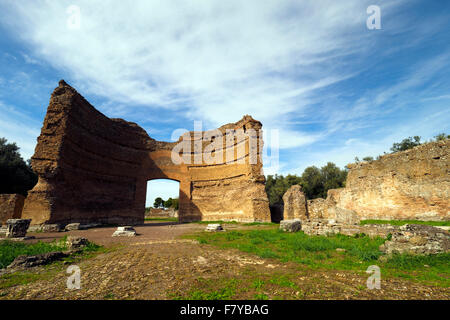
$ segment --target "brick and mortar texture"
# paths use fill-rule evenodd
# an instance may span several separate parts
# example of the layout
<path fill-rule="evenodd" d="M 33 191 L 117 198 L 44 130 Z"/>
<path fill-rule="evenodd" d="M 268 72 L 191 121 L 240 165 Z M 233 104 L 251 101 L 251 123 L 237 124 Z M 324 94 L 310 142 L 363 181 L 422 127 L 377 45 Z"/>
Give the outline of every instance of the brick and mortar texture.
<path fill-rule="evenodd" d="M 0 224 L 5 224 L 8 219 L 19 219 L 21 216 L 25 198 L 23 195 L 17 194 L 0 194 Z"/>
<path fill-rule="evenodd" d="M 334 218 L 329 216 L 330 208 L 337 208 L 354 211 L 362 219 L 404 220 L 408 219 L 425 220 L 450 220 L 450 160 L 449 156 L 450 144 L 450 138 L 442 141 L 427 143 L 406 151 L 385 155 L 378 160 L 348 165 L 349 171 L 345 188 L 328 190 L 327 199 L 316 199 L 308 201 L 308 213 L 311 218 Z"/>
<path fill-rule="evenodd" d="M 267 196 L 264 189 L 265 179 L 262 173 L 262 164 L 260 154 L 262 150 L 261 123 L 246 115 L 238 122 L 225 125 L 210 133 L 211 141 L 215 141 L 214 155 L 223 150 L 223 156 L 214 164 L 205 163 L 202 153 L 195 153 L 195 145 L 201 144 L 205 147 L 210 144 L 200 141 L 198 133 L 190 132 L 188 140 L 191 145 L 190 163 L 175 164 L 171 158 L 172 149 L 181 141 L 171 143 L 154 140 L 137 124 L 120 119 L 110 119 L 98 111 L 75 90 L 61 80 L 52 94 L 44 122 L 32 160 L 32 167 L 39 177 L 38 183 L 30 192 L 25 201 L 22 218 L 32 219 L 32 224 L 65 224 L 73 222 L 88 223 L 94 222 L 122 224 L 138 224 L 144 222 L 147 181 L 155 179 L 172 179 L 180 182 L 179 203 L 179 219 L 183 221 L 206 220 L 271 221 Z M 226 129 L 233 130 L 242 129 L 257 136 L 258 146 L 249 143 L 249 134 L 233 142 L 239 151 L 233 153 L 233 159 L 243 162 L 226 163 Z M 256 151 L 257 161 L 253 164 L 249 163 L 250 150 Z M 218 130 L 223 136 L 223 140 L 216 138 Z M 194 163 L 193 159 L 200 156 L 200 163 Z"/>

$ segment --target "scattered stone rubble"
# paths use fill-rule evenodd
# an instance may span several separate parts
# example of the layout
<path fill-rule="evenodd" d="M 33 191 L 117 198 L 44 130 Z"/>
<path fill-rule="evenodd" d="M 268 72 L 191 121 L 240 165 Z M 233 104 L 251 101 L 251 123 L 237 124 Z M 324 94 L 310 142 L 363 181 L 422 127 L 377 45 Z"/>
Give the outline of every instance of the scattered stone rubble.
<path fill-rule="evenodd" d="M 0 228 L 0 237 L 17 240 L 22 240 L 27 239 L 26 234 L 31 221 L 31 219 L 8 219 L 6 223 L 6 227 L 2 228 Z"/>
<path fill-rule="evenodd" d="M 90 223 L 86 224 L 78 223 L 71 223 L 66 225 L 62 224 L 50 224 L 32 225 L 28 228 L 28 232 L 60 232 L 78 230 L 84 230 L 101 226 L 101 224 L 99 223 Z"/>
<path fill-rule="evenodd" d="M 302 224 L 300 220 L 301 219 L 295 219 L 293 220 L 284 220 L 280 222 L 280 230 L 287 232 L 297 232 L 301 230 L 302 228 Z"/>
<path fill-rule="evenodd" d="M 49 264 L 55 261 L 59 261 L 66 257 L 70 256 L 71 254 L 80 250 L 84 247 L 90 243 L 86 238 L 69 236 L 66 240 L 65 244 L 67 248 L 67 251 L 58 251 L 35 255 L 28 256 L 24 255 L 16 257 L 14 260 L 2 273 L 14 272 L 19 269 L 24 269 Z"/>
<path fill-rule="evenodd" d="M 69 251 L 70 250 L 78 250 L 88 245 L 89 243 L 89 242 L 86 238 L 82 237 L 70 236 L 66 238 L 66 245 Z"/>
<path fill-rule="evenodd" d="M 122 227 L 118 227 L 116 231 L 114 232 L 112 236 L 114 237 L 119 236 L 126 236 L 130 237 L 132 236 L 136 236 L 136 232 L 134 228 L 131 226 L 120 226 Z"/>
<path fill-rule="evenodd" d="M 450 233 L 440 228 L 426 225 L 419 225 L 409 224 L 401 226 L 383 225 L 351 225 L 338 223 L 333 220 L 327 220 L 324 219 L 308 221 L 302 223 L 302 230 L 305 234 L 312 235 L 329 235 L 340 234 L 352 236 L 358 234 L 364 234 L 373 237 L 379 236 L 386 239 L 390 234 L 393 237 L 380 246 L 380 250 L 389 255 L 395 253 L 426 254 L 434 254 L 450 251 Z"/>
<path fill-rule="evenodd" d="M 55 252 L 51 252 L 37 255 L 29 256 L 24 255 L 16 257 L 14 261 L 6 268 L 10 270 L 13 269 L 31 268 L 37 266 L 45 265 L 64 258 L 70 255 L 66 253 L 59 251 Z"/>
<path fill-rule="evenodd" d="M 397 253 L 424 254 L 433 254 L 445 252 L 450 252 L 450 232 L 432 226 L 407 224 L 407 225 L 402 226 L 392 234 L 391 240 L 387 241 L 382 245 L 380 246 L 380 250 L 388 254 Z"/>

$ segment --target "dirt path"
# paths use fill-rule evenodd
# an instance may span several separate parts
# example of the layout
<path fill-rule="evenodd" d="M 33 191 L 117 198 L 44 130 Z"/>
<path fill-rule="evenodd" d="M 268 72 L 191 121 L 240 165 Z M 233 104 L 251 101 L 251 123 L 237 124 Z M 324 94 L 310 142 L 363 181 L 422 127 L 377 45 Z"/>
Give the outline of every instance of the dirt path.
<path fill-rule="evenodd" d="M 206 226 L 197 224 L 170 224 L 154 223 L 135 228 L 140 236 L 132 238 L 111 238 L 114 228 L 101 228 L 82 231 L 73 231 L 68 234 L 84 236 L 92 241 L 114 249 L 77 264 L 81 269 L 81 290 L 70 290 L 66 288 L 67 275 L 64 268 L 55 271 L 51 278 L 36 281 L 0 290 L 0 299 L 170 299 L 176 297 L 199 297 L 198 294 L 219 293 L 225 298 L 248 299 L 262 298 L 277 299 L 450 299 L 450 292 L 448 288 L 431 287 L 404 280 L 390 279 L 382 279 L 381 290 L 370 290 L 366 288 L 367 274 L 347 271 L 322 271 L 303 269 L 293 263 L 284 263 L 269 259 L 263 259 L 235 250 L 222 250 L 211 246 L 199 244 L 194 241 L 180 239 L 181 235 L 201 230 Z M 36 234 L 36 238 L 49 241 L 66 234 Z M 45 272 L 49 268 L 34 269 L 34 273 Z"/>

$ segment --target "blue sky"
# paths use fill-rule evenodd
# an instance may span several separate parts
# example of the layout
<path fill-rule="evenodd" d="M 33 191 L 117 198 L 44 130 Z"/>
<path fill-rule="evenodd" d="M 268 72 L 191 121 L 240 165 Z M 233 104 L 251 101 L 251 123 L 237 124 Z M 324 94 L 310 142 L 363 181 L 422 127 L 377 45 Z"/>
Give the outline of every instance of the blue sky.
<path fill-rule="evenodd" d="M 261 121 L 267 134 L 266 144 L 265 173 L 300 174 L 309 165 L 321 166 L 331 161 L 342 167 L 353 161 L 354 157 L 375 156 L 389 150 L 391 144 L 409 136 L 420 135 L 426 140 L 441 132 L 450 132 L 450 1 L 369 1 L 359 0 L 337 1 L 204 1 L 24 1 L 1 0 L 0 5 L 0 136 L 18 144 L 25 159 L 31 158 L 51 94 L 60 79 L 64 79 L 108 117 L 119 117 L 138 123 L 155 139 L 170 141 L 176 129 L 193 130 L 194 120 L 201 120 L 205 130 L 236 121 L 248 114 Z M 176 196 L 176 183 L 153 183 L 148 198 Z M 368 5 L 378 5 L 381 10 L 381 30 L 369 30 L 366 26 Z M 273 168 L 269 155 L 274 130 L 279 134 L 279 169 Z M 80 9 L 80 29 L 68 28 L 69 5 L 77 5 Z"/>

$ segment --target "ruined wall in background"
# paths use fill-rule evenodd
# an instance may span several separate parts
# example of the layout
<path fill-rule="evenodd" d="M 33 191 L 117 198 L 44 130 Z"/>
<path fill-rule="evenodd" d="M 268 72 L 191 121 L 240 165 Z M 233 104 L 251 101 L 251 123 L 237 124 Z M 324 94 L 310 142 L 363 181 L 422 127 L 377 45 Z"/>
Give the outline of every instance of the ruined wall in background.
<path fill-rule="evenodd" d="M 192 159 L 200 157 L 200 161 L 176 164 L 171 160 L 172 149 L 183 140 L 171 143 L 153 140 L 139 125 L 120 119 L 110 119 L 98 111 L 73 88 L 62 81 L 52 94 L 44 122 L 32 160 L 32 167 L 39 177 L 38 183 L 30 192 L 25 201 L 22 218 L 32 219 L 32 224 L 50 223 L 93 222 L 125 224 L 135 224 L 144 222 L 147 181 L 154 179 L 172 179 L 180 182 L 179 218 L 183 221 L 204 220 L 270 221 L 268 202 L 264 187 L 265 179 L 261 172 L 262 164 L 259 155 L 257 164 L 249 163 L 249 150 L 255 147 L 249 143 L 249 135 L 236 139 L 235 145 L 244 145 L 243 153 L 236 152 L 233 158 L 244 162 L 230 164 L 223 161 L 216 164 L 206 163 L 194 147 L 196 143 L 205 144 L 195 132 L 188 133 L 192 151 L 188 156 Z M 247 116 L 238 122 L 217 129 L 225 134 L 222 141 L 226 141 L 226 129 L 253 129 L 259 138 L 261 123 Z M 261 139 L 260 146 L 256 146 L 258 156 L 262 143 Z M 221 149 L 216 143 L 214 153 Z"/>
<path fill-rule="evenodd" d="M 308 207 L 313 218 L 330 218 L 336 210 L 342 209 L 353 211 L 362 219 L 387 219 L 450 220 L 450 160 L 449 156 L 450 139 L 442 141 L 427 143 L 406 151 L 385 155 L 378 160 L 349 165 L 349 171 L 345 188 L 329 190 L 327 200 L 318 200 L 308 201 Z"/>
<path fill-rule="evenodd" d="M 8 219 L 20 219 L 21 215 L 24 204 L 25 196 L 18 194 L 0 194 L 0 224 L 5 224 Z"/>

